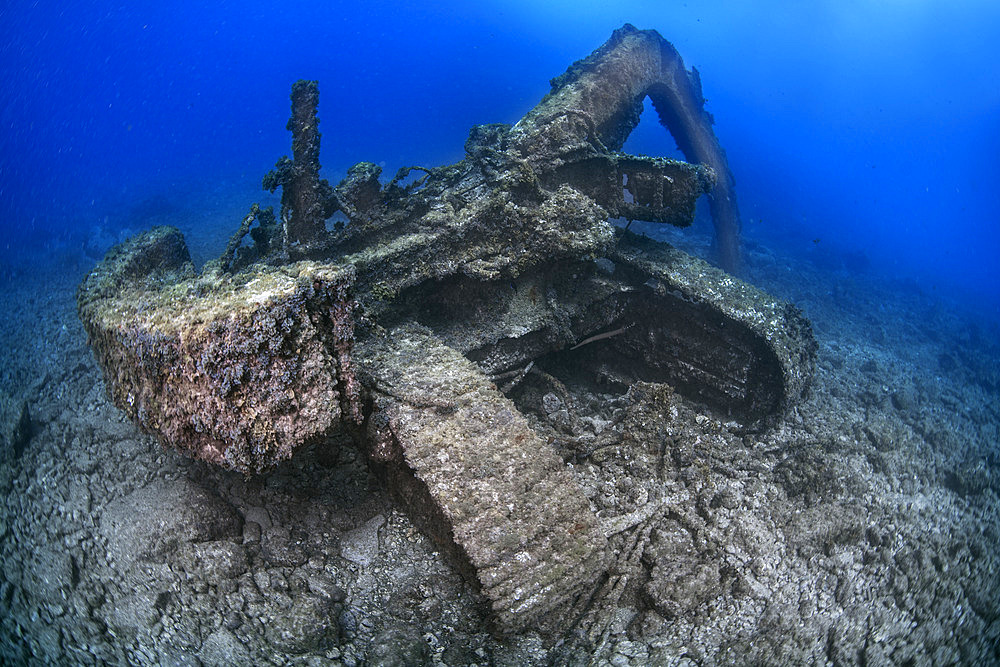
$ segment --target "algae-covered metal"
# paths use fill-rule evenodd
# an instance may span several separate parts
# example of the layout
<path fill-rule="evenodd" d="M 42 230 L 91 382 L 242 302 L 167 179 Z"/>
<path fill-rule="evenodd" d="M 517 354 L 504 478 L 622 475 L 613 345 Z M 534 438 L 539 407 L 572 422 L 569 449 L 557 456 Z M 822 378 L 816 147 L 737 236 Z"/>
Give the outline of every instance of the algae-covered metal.
<path fill-rule="evenodd" d="M 561 377 L 623 397 L 683 395 L 730 419 L 759 424 L 778 418 L 808 387 L 816 350 L 809 325 L 796 309 L 687 254 L 614 226 L 613 217 L 690 225 L 697 198 L 705 193 L 735 216 L 731 179 L 702 108 L 697 77 L 659 34 L 627 27 L 553 83 L 553 91 L 515 126 L 489 125 L 472 129 L 462 162 L 437 169 L 407 168 L 383 186 L 377 165 L 361 162 L 334 188 L 319 177 L 316 84 L 301 81 L 292 88 L 293 159 L 283 158 L 265 180 L 266 189 L 283 188 L 281 220 L 254 205 L 221 257 L 196 275 L 179 232 L 161 227 L 114 248 L 79 288 L 79 311 L 116 403 L 166 444 L 198 458 L 249 474 L 268 470 L 308 443 L 347 431 L 413 518 L 444 546 L 488 600 L 498 632 L 515 632 L 530 626 L 557 633 L 569 625 L 606 570 L 610 526 L 628 521 L 601 522 L 547 434 L 539 432 L 511 399 L 511 393 L 531 372 L 563 392 Z M 646 95 L 652 97 L 665 124 L 709 166 L 619 153 Z M 659 448 L 661 443 L 636 442 L 653 430 L 643 422 L 621 445 Z M 733 243 L 738 220 L 730 216 L 718 227 L 722 245 Z M 323 221 L 338 210 L 348 219 L 328 232 Z M 414 170 L 422 178 L 403 186 Z"/>
<path fill-rule="evenodd" d="M 235 275 L 208 272 L 196 276 L 180 231 L 161 226 L 131 239 L 114 249 L 85 279 L 78 292 L 79 311 L 93 349 L 104 371 L 113 401 L 144 428 L 157 435 L 162 442 L 196 458 L 246 473 L 259 473 L 290 457 L 296 448 L 325 435 L 344 420 L 361 419 L 358 390 L 350 360 L 350 345 L 353 341 L 352 305 L 346 293 L 353 279 L 353 269 L 305 262 L 263 269 L 256 267 Z"/>

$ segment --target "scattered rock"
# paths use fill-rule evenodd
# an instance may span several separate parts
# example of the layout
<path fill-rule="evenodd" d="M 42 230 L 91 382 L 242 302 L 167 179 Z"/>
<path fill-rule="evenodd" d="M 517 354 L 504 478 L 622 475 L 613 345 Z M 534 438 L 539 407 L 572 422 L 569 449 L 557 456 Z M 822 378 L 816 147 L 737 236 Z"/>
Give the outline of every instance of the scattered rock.
<path fill-rule="evenodd" d="M 242 534 L 242 519 L 237 511 L 218 496 L 188 479 L 156 480 L 124 497 L 112 501 L 105 507 L 100 520 L 100 529 L 109 546 L 109 552 L 118 563 L 127 564 L 135 561 L 160 558 L 174 551 L 182 544 L 228 539 L 237 541 Z"/>
<path fill-rule="evenodd" d="M 397 626 L 393 626 L 382 631 L 374 639 L 368 657 L 368 664 L 380 667 L 408 667 L 426 664 L 429 657 L 429 652 L 427 644 L 423 639 L 413 628 Z"/>
<path fill-rule="evenodd" d="M 204 642 L 198 656 L 205 665 L 215 666 L 248 664 L 252 662 L 250 653 L 240 640 L 229 631 L 224 628 L 218 628 L 207 637 Z"/>
<path fill-rule="evenodd" d="M 368 567 L 373 563 L 379 551 L 379 531 L 385 523 L 385 518 L 381 515 L 376 515 L 359 527 L 344 534 L 341 539 L 341 553 L 342 557 L 363 567 Z"/>
<path fill-rule="evenodd" d="M 279 650 L 295 654 L 300 654 L 320 650 L 330 645 L 337 638 L 336 612 L 330 601 L 309 594 L 298 594 L 288 607 L 281 609 L 265 624 L 265 636 L 267 643 Z"/>
<path fill-rule="evenodd" d="M 30 441 L 34 431 L 34 429 L 28 404 L 26 401 L 21 403 L 19 414 L 10 435 L 10 443 L 16 457 L 20 457 Z"/>

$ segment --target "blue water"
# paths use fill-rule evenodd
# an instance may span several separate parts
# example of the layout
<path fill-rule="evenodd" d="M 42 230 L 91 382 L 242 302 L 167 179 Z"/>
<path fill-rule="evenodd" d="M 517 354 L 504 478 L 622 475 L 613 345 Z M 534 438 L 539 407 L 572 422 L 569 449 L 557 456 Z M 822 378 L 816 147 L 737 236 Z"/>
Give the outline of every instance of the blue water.
<path fill-rule="evenodd" d="M 949 293 L 1000 314 L 1000 91 L 1000 3 L 990 0 L 681 2 L 207 3 L 14 2 L 0 10 L 0 269 L 36 248 L 93 256 L 126 234 L 165 220 L 195 234 L 214 224 L 224 238 L 252 201 L 275 202 L 259 189 L 260 178 L 288 148 L 289 87 L 298 78 L 319 80 L 323 175 L 335 182 L 358 160 L 380 162 L 389 176 L 403 164 L 438 165 L 457 161 L 471 125 L 515 121 L 547 92 L 548 80 L 601 44 L 624 22 L 659 30 L 701 74 L 706 98 L 735 176 L 747 237 L 787 252 L 822 256 L 844 269 L 908 278 L 929 293 Z M 674 143 L 646 118 L 627 147 L 634 151 L 672 154 Z"/>

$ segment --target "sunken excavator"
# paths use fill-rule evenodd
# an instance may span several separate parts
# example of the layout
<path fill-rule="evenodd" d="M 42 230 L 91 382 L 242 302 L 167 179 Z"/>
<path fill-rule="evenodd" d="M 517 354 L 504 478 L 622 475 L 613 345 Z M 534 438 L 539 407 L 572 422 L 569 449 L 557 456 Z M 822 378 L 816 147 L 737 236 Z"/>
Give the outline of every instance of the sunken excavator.
<path fill-rule="evenodd" d="M 810 326 L 798 310 L 685 253 L 612 225 L 612 218 L 689 225 L 699 196 L 708 195 L 717 229 L 717 255 L 731 268 L 738 262 L 738 221 L 731 177 L 702 101 L 698 75 L 658 33 L 625 26 L 600 48 L 552 82 L 552 91 L 517 124 L 474 127 L 458 164 L 432 169 L 408 168 L 383 185 L 377 165 L 358 163 L 336 187 L 320 178 L 316 83 L 297 81 L 292 91 L 293 158 L 283 158 L 264 180 L 264 188 L 282 190 L 280 219 L 255 204 L 221 257 L 196 274 L 180 231 L 158 227 L 112 249 L 78 289 L 79 312 L 115 403 L 160 441 L 190 456 L 249 475 L 268 471 L 308 442 L 334 447 L 349 434 L 414 521 L 442 544 L 481 592 L 499 634 L 539 627 L 558 634 L 573 622 L 605 576 L 614 551 L 608 544 L 629 518 L 598 517 L 572 468 L 607 447 L 663 447 L 641 440 L 679 397 L 747 427 L 771 423 L 806 392 L 817 353 Z M 638 119 L 646 95 L 692 164 L 618 152 Z M 585 415 L 583 394 L 623 406 L 616 415 Z M 327 228 L 326 221 L 339 210 L 347 220 Z M 544 414 L 562 414 L 561 423 L 545 422 Z"/>

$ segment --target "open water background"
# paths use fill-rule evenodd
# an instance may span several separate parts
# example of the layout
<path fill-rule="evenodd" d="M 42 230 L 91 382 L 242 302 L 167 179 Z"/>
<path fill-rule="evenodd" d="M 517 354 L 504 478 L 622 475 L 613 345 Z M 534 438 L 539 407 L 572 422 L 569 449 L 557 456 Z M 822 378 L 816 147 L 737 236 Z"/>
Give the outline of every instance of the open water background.
<path fill-rule="evenodd" d="M 1000 4 L 983 0 L 764 2 L 441 2 L 421 3 L 273 2 L 71 3 L 12 1 L 0 9 L 0 266 L 7 276 L 38 268 L 38 259 L 90 263 L 115 241 L 158 222 L 174 224 L 188 234 L 197 260 L 214 256 L 252 201 L 277 201 L 259 190 L 260 178 L 288 148 L 289 85 L 300 77 L 320 81 L 323 174 L 335 184 L 351 164 L 365 159 L 383 165 L 388 178 L 402 165 L 443 165 L 459 160 L 469 128 L 479 123 L 514 122 L 548 91 L 548 80 L 604 42 L 624 22 L 660 31 L 702 75 L 704 92 L 734 173 L 747 237 L 849 273 L 873 272 L 909 281 L 911 287 L 971 303 L 995 318 L 1000 307 L 1000 85 L 994 47 L 1000 40 Z M 635 152 L 674 155 L 676 146 L 649 114 L 626 147 Z"/>

